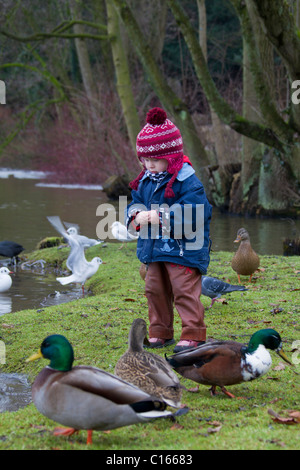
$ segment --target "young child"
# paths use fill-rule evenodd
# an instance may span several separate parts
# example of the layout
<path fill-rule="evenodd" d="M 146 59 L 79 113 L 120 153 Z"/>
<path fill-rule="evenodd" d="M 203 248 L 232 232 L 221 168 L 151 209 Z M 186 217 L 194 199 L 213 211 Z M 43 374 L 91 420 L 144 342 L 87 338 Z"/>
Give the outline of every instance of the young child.
<path fill-rule="evenodd" d="M 150 347 L 160 348 L 174 343 L 173 334 L 173 303 L 181 317 L 182 329 L 180 340 L 173 350 L 177 352 L 194 347 L 206 341 L 206 327 L 204 321 L 204 308 L 200 300 L 201 290 L 201 275 L 206 273 L 209 262 L 210 241 L 209 230 L 212 208 L 208 201 L 202 184 L 196 175 L 187 157 L 183 155 L 183 144 L 180 131 L 167 117 L 165 111 L 160 108 L 152 108 L 147 115 L 147 123 L 137 137 L 137 155 L 143 165 L 143 169 L 136 179 L 130 183 L 132 190 L 132 202 L 127 209 L 127 225 L 129 230 L 138 230 L 140 234 L 137 245 L 137 255 L 140 261 L 148 266 L 145 282 L 145 290 L 148 303 Z"/>

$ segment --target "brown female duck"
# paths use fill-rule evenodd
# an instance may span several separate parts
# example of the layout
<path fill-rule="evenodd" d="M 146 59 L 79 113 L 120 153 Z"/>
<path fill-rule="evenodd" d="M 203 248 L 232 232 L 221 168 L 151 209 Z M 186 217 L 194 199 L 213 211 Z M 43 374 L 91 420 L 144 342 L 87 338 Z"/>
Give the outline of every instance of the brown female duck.
<path fill-rule="evenodd" d="M 163 357 L 144 350 L 143 345 L 147 332 L 146 322 L 142 319 L 138 318 L 133 321 L 129 334 L 129 348 L 119 359 L 115 367 L 115 374 L 124 380 L 133 384 L 148 393 L 152 396 L 156 396 L 164 401 L 171 406 L 180 407 L 180 401 L 182 394 L 182 388 L 178 377 Z"/>
<path fill-rule="evenodd" d="M 232 260 L 231 264 L 232 268 L 238 275 L 238 280 L 240 284 L 240 275 L 246 275 L 250 276 L 249 281 L 250 283 L 254 272 L 258 269 L 260 262 L 259 256 L 256 253 L 251 247 L 250 238 L 248 233 L 246 229 L 240 228 L 237 233 L 237 238 L 233 241 L 236 243 L 240 243 L 240 245 Z"/>

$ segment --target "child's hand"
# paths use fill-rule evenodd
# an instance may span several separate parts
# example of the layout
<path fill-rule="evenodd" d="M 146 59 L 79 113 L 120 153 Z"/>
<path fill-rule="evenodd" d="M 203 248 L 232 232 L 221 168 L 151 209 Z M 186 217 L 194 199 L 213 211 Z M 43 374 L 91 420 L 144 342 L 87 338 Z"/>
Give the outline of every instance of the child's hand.
<path fill-rule="evenodd" d="M 148 212 L 148 220 L 150 224 L 159 224 L 160 222 L 159 217 L 157 211 L 153 210 L 152 210 Z"/>
<path fill-rule="evenodd" d="M 159 217 L 156 211 L 154 210 L 150 210 L 152 211 L 142 211 L 138 213 L 135 219 L 135 223 L 138 225 L 155 224 L 159 224 Z"/>
<path fill-rule="evenodd" d="M 135 218 L 135 223 L 138 225 L 145 225 L 149 223 L 149 215 L 148 217 L 149 211 L 140 211 Z"/>

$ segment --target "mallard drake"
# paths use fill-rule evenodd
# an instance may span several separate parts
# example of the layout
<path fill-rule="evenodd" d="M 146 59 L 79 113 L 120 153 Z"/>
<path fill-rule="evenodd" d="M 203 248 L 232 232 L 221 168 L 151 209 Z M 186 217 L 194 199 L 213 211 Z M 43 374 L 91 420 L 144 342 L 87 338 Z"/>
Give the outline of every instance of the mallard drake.
<path fill-rule="evenodd" d="M 223 294 L 224 294 L 236 291 L 245 291 L 248 289 L 244 286 L 238 285 L 233 285 L 216 278 L 208 276 L 202 276 L 201 283 L 202 281 L 202 292 L 201 290 L 202 295 L 210 297 L 212 299 L 210 307 L 212 307 L 213 303 Z"/>
<path fill-rule="evenodd" d="M 238 384 L 256 379 L 262 376 L 270 369 L 272 362 L 271 357 L 267 349 L 273 350 L 279 354 L 285 361 L 291 364 L 282 349 L 282 341 L 278 332 L 272 329 L 263 329 L 254 333 L 251 337 L 248 346 L 234 341 L 218 341 L 208 342 L 196 348 L 181 352 L 166 358 L 169 364 L 182 376 L 200 384 L 211 386 L 211 394 L 215 395 L 217 386 L 221 388 L 222 392 L 234 399 L 234 395 L 227 391 L 225 386 Z"/>
<path fill-rule="evenodd" d="M 232 268 L 238 275 L 238 281 L 240 284 L 240 275 L 250 275 L 249 282 L 251 282 L 252 276 L 254 272 L 258 269 L 260 262 L 259 256 L 256 253 L 251 247 L 250 238 L 248 233 L 246 229 L 240 228 L 237 233 L 237 236 L 233 243 L 240 243 L 240 245 L 232 260 L 231 264 Z"/>
<path fill-rule="evenodd" d="M 12 280 L 10 276 L 10 274 L 14 274 L 6 267 L 1 267 L 0 270 L 0 293 L 3 293 L 9 290 L 12 285 Z"/>
<path fill-rule="evenodd" d="M 34 381 L 32 388 L 32 398 L 36 407 L 42 414 L 56 422 L 69 427 L 55 432 L 56 435 L 60 434 L 69 435 L 80 429 L 88 430 L 87 444 L 92 443 L 92 430 L 109 430 L 128 425 L 145 422 L 153 418 L 172 416 L 171 412 L 166 410 L 166 404 L 133 385 L 103 370 L 88 366 L 72 366 L 74 358 L 72 345 L 64 336 L 55 334 L 47 337 L 43 340 L 39 352 L 26 360 L 31 361 L 42 357 L 50 360 L 50 365 L 43 368 Z"/>
<path fill-rule="evenodd" d="M 157 396 L 169 405 L 175 407 L 180 407 L 180 401 L 182 394 L 182 387 L 178 377 L 163 357 L 144 350 L 143 346 L 147 333 L 147 329 L 146 322 L 142 319 L 138 318 L 133 321 L 129 334 L 129 348 L 119 359 L 115 367 L 115 374 L 124 380 L 133 384 L 153 396 Z"/>

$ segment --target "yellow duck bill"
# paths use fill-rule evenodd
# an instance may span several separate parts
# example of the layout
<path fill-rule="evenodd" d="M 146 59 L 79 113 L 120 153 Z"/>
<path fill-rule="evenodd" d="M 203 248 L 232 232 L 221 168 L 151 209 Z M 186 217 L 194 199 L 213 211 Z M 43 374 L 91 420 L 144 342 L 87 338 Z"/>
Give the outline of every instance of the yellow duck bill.
<path fill-rule="evenodd" d="M 43 358 L 43 356 L 41 350 L 38 351 L 38 352 L 32 355 L 28 358 L 27 357 L 26 362 L 29 362 L 37 360 L 41 358 Z"/>

